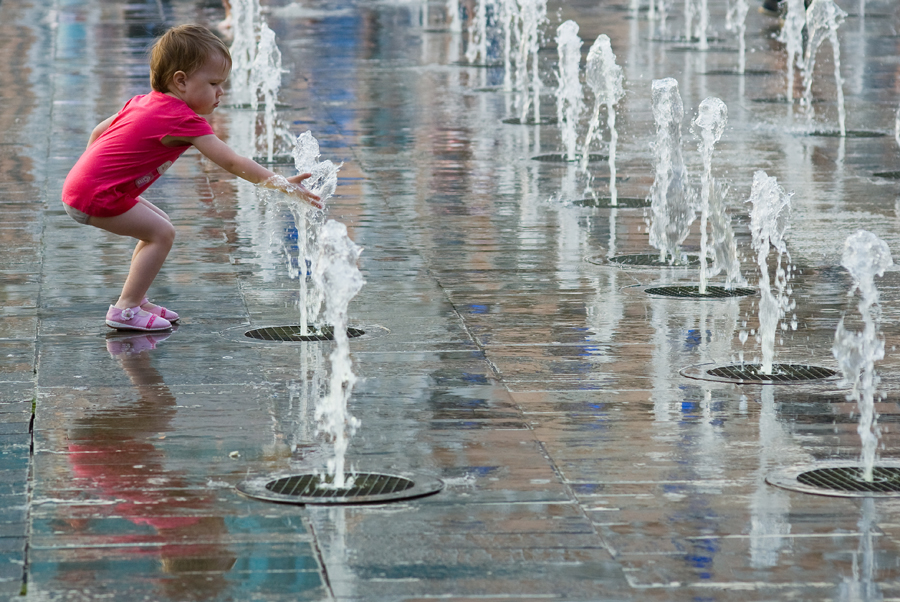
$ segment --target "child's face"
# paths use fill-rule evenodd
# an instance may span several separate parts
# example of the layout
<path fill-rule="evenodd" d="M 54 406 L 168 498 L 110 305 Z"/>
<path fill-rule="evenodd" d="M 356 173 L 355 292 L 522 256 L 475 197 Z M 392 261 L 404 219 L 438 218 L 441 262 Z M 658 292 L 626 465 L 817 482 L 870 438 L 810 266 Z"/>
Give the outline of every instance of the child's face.
<path fill-rule="evenodd" d="M 202 67 L 190 75 L 183 78 L 183 84 L 179 85 L 180 96 L 193 111 L 200 115 L 207 115 L 212 113 L 219 103 L 220 97 L 224 94 L 223 85 L 230 72 L 230 66 L 223 56 L 216 55 L 208 58 Z"/>

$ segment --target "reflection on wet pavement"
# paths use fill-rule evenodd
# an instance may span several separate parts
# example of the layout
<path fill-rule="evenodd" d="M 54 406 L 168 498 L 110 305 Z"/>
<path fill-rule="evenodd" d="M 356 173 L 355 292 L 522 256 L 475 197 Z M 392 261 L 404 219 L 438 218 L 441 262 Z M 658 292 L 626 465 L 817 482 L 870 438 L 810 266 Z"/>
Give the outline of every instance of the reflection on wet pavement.
<path fill-rule="evenodd" d="M 285 68 L 277 120 L 296 134 L 311 130 L 324 158 L 344 163 L 327 216 L 342 221 L 363 252 L 360 264 L 366 284 L 350 306 L 350 322 L 368 333 L 349 342 L 357 381 L 348 408 L 362 423 L 347 448 L 347 462 L 360 471 L 425 473 L 443 479 L 446 489 L 434 496 L 391 504 L 329 508 L 270 504 L 242 497 L 233 487 L 245 477 L 322 469 L 331 445 L 316 433 L 314 404 L 323 393 L 331 344 L 253 341 L 241 335 L 248 328 L 296 324 L 300 288 L 278 250 L 298 243 L 294 217 L 259 200 L 254 192 L 190 150 L 149 192 L 177 225 L 177 243 L 152 293 L 184 318 L 167 337 L 108 335 L 101 316 L 123 279 L 131 244 L 75 224 L 58 205 L 59 187 L 95 125 L 148 86 L 145 48 L 165 27 L 190 20 L 213 25 L 223 17 L 218 2 L 0 2 L 0 171 L 0 300 L 0 593 L 26 599 L 241 600 L 565 599 L 570 600 L 876 600 L 900 597 L 899 508 L 891 499 L 831 498 L 778 489 L 766 483 L 768 473 L 784 466 L 858 457 L 857 412 L 839 381 L 778 386 L 738 385 L 683 377 L 686 366 L 760 360 L 758 296 L 710 300 L 660 298 L 643 292 L 648 285 L 697 285 L 697 266 L 630 266 L 606 258 L 649 253 L 649 208 L 584 202 L 585 176 L 578 165 L 533 159 L 564 150 L 557 126 L 510 124 L 520 102 L 504 89 L 502 68 L 465 66 L 467 32 L 454 32 L 446 2 L 300 3 L 272 0 L 265 15 L 282 51 Z M 735 76 L 737 39 L 724 28 L 727 2 L 714 0 L 710 9 L 709 50 L 655 36 L 643 2 L 635 15 L 626 3 L 550 2 L 541 51 L 542 115 L 554 115 L 555 27 L 576 20 L 585 51 L 599 34 L 607 34 L 624 74 L 626 96 L 617 104 L 617 196 L 645 200 L 653 183 L 651 81 L 677 78 L 688 121 L 712 95 L 728 105 L 728 123 L 712 155 L 713 176 L 729 188 L 723 200 L 749 286 L 757 285 L 747 205 L 754 171 L 762 169 L 793 195 L 788 244 L 798 327 L 776 335 L 776 361 L 835 367 L 831 350 L 838 321 L 859 330 L 849 274 L 840 266 L 842 241 L 859 228 L 875 232 L 898 255 L 897 181 L 873 175 L 900 169 L 893 132 L 897 100 L 900 11 L 890 0 L 868 0 L 863 17 L 850 1 L 840 33 L 848 130 L 886 134 L 878 137 L 809 136 L 801 109 L 785 102 L 785 48 L 774 39 L 778 22 L 751 9 L 747 17 L 747 74 Z M 899 271 L 892 267 L 878 280 L 886 358 L 878 363 L 881 458 L 897 459 Z M 240 108 L 220 108 L 210 119 L 222 139 L 250 149 L 262 116 Z M 816 128 L 834 130 L 838 117 L 833 76 L 814 81 Z M 685 129 L 685 165 L 697 185 L 704 166 L 695 138 Z M 609 166 L 600 160 L 588 165 L 597 196 L 609 194 Z M 688 254 L 700 251 L 699 218 L 682 246 Z M 669 33 L 684 31 L 680 5 L 667 16 Z M 827 48 L 817 57 L 817 72 L 832 73 Z"/>

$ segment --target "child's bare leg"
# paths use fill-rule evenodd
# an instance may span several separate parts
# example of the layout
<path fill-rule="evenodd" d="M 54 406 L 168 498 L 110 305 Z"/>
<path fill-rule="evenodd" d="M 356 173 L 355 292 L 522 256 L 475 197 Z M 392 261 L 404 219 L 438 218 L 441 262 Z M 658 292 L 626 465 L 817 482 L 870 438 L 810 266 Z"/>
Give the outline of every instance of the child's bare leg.
<path fill-rule="evenodd" d="M 171 220 L 167 214 L 163 211 L 142 197 L 138 196 L 137 199 L 139 202 L 147 206 L 155 212 L 163 217 L 171 223 Z M 134 261 L 134 259 L 137 255 L 139 251 L 146 243 L 143 240 L 139 240 L 133 252 L 132 261 Z"/>
<path fill-rule="evenodd" d="M 133 255 L 129 273 L 119 298 L 115 306 L 122 309 L 139 306 L 163 264 L 174 242 L 175 229 L 164 213 L 158 210 L 149 203 L 143 200 L 122 215 L 107 218 L 91 217 L 90 225 L 106 230 L 114 234 L 136 238 L 139 242 Z"/>

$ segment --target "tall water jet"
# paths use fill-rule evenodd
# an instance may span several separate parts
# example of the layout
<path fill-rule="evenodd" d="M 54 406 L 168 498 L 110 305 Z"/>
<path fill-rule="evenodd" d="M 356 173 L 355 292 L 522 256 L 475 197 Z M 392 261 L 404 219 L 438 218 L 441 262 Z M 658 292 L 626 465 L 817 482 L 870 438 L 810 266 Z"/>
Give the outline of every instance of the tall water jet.
<path fill-rule="evenodd" d="M 652 37 L 653 23 L 656 22 L 656 34 L 659 39 L 666 39 L 667 35 L 667 31 L 668 5 L 671 0 L 658 0 L 655 2 L 651 2 L 648 12 L 648 19 L 651 23 L 650 28 L 651 37 Z"/>
<path fill-rule="evenodd" d="M 300 283 L 300 296 L 299 300 L 301 335 L 307 335 L 309 326 L 318 316 L 322 301 L 323 289 L 317 288 L 310 292 L 308 288 L 306 277 L 313 265 L 314 258 L 319 254 L 319 235 L 325 213 L 304 202 L 293 200 L 289 206 L 297 230 L 298 264 L 296 274 Z M 337 182 L 337 174 L 342 164 L 336 166 L 331 160 L 319 161 L 319 144 L 311 132 L 307 131 L 297 137 L 292 153 L 296 170 L 300 173 L 308 173 L 313 174 L 303 182 L 306 188 L 321 198 L 323 206 L 336 190 Z"/>
<path fill-rule="evenodd" d="M 745 21 L 749 8 L 747 0 L 732 0 L 726 15 L 726 29 L 730 31 L 736 31 L 738 39 L 738 47 L 739 53 L 738 68 L 737 72 L 741 74 L 745 73 L 746 67 L 746 42 L 745 38 L 746 30 L 746 25 Z"/>
<path fill-rule="evenodd" d="M 502 49 L 504 74 L 503 87 L 504 91 L 511 91 L 513 88 L 512 84 L 513 80 L 513 58 L 512 50 L 513 38 L 516 32 L 518 19 L 518 12 L 516 0 L 499 0 L 499 19 L 498 26 L 501 30 L 503 41 Z"/>
<path fill-rule="evenodd" d="M 803 70 L 804 92 L 802 106 L 806 113 L 808 124 L 811 128 L 813 123 L 814 111 L 812 104 L 812 85 L 817 51 L 827 36 L 833 53 L 834 71 L 839 120 L 839 130 L 842 137 L 846 136 L 845 121 L 845 112 L 843 88 L 843 79 L 841 75 L 840 46 L 837 34 L 837 30 L 848 14 L 842 10 L 831 0 L 814 0 L 806 11 L 807 42 L 804 66 Z"/>
<path fill-rule="evenodd" d="M 231 102 L 238 105 L 250 103 L 253 95 L 251 84 L 252 71 L 257 52 L 257 46 L 258 24 L 262 21 L 261 10 L 258 0 L 238 0 L 232 5 L 233 37 L 230 52 L 232 59 L 232 68 L 230 76 L 230 88 Z"/>
<path fill-rule="evenodd" d="M 567 161 L 576 161 L 577 131 L 580 116 L 583 111 L 583 91 L 580 79 L 580 67 L 582 39 L 578 36 L 579 26 L 575 21 L 569 20 L 558 26 L 556 40 L 558 47 L 559 62 L 558 67 L 558 86 L 556 94 L 557 104 L 557 115 L 562 140 L 565 150 L 565 157 Z"/>
<path fill-rule="evenodd" d="M 459 0 L 447 0 L 446 9 L 450 19 L 449 28 L 451 32 L 457 33 L 462 31 L 462 24 L 460 14 Z"/>
<path fill-rule="evenodd" d="M 684 34 L 685 42 L 690 43 L 693 38 L 693 27 L 694 5 L 693 0 L 684 0 Z"/>
<path fill-rule="evenodd" d="M 276 122 L 276 107 L 283 71 L 280 51 L 276 43 L 274 33 L 264 21 L 258 0 L 239 0 L 234 3 L 232 12 L 234 36 L 230 50 L 232 56 L 231 87 L 230 92 L 231 104 L 257 112 L 261 100 L 265 108 L 263 137 L 257 138 L 255 118 L 248 124 L 253 131 L 248 134 L 254 148 L 246 150 L 265 155 L 268 161 L 272 162 L 276 138 L 281 137 L 289 146 L 292 138 L 286 128 L 279 128 Z"/>
<path fill-rule="evenodd" d="M 611 205 L 617 205 L 616 174 L 615 162 L 617 139 L 615 106 L 624 95 L 622 68 L 616 64 L 616 57 L 612 50 L 609 37 L 602 33 L 592 45 L 587 58 L 586 80 L 595 95 L 595 104 L 583 146 L 581 169 L 586 172 L 590 156 L 590 144 L 599 125 L 601 108 L 604 104 L 607 109 L 607 124 L 610 131 L 609 157 Z"/>
<path fill-rule="evenodd" d="M 790 257 L 787 250 L 785 238 L 789 220 L 791 196 L 777 182 L 776 177 L 769 177 L 763 170 L 755 172 L 748 202 L 752 205 L 750 213 L 750 226 L 753 248 L 757 251 L 756 260 L 760 271 L 759 282 L 760 299 L 759 306 L 759 336 L 762 360 L 759 369 L 761 374 L 772 374 L 775 351 L 775 340 L 778 324 L 782 323 L 787 311 L 793 308 L 790 298 L 788 285 Z M 768 257 L 773 247 L 775 251 L 775 291 L 773 294 Z M 741 341 L 745 340 L 746 332 L 741 332 Z M 791 324 L 796 325 L 796 317 Z M 786 256 L 787 264 L 782 261 Z"/>
<path fill-rule="evenodd" d="M 880 431 L 877 425 L 874 405 L 877 386 L 880 380 L 874 369 L 875 362 L 884 358 L 884 340 L 879 331 L 881 313 L 878 290 L 875 286 L 874 277 L 883 275 L 884 271 L 893 264 L 890 250 L 886 243 L 869 231 L 859 230 L 845 240 L 842 258 L 842 264 L 849 272 L 854 282 L 849 294 L 859 291 L 860 300 L 857 306 L 863 322 L 863 330 L 858 332 L 844 328 L 844 317 L 838 324 L 832 351 L 844 378 L 853 388 L 846 398 L 857 403 L 859 414 L 858 432 L 861 438 L 862 450 L 860 458 L 863 480 L 872 482 L 876 454 Z"/>
<path fill-rule="evenodd" d="M 700 260 L 700 278 L 699 293 L 705 294 L 708 276 L 707 271 L 707 260 L 709 252 L 707 226 L 710 214 L 710 197 L 718 192 L 715 189 L 715 181 L 712 175 L 712 156 L 715 144 L 722 136 L 727 119 L 727 107 L 721 99 L 714 97 L 709 97 L 702 101 L 699 107 L 697 117 L 692 123 L 699 131 L 700 144 L 699 148 L 703 162 L 704 169 L 701 175 L 701 193 L 700 202 L 701 220 L 700 231 L 701 237 Z"/>
<path fill-rule="evenodd" d="M 516 88 L 519 93 L 518 100 L 518 113 L 521 123 L 527 123 L 529 110 L 531 109 L 534 123 L 540 123 L 540 96 L 542 85 L 539 73 L 540 26 L 546 21 L 547 0 L 518 0 L 518 25 L 517 29 L 518 49 L 516 63 Z"/>
<path fill-rule="evenodd" d="M 777 39 L 784 44 L 787 53 L 786 68 L 787 87 L 786 98 L 789 103 L 793 103 L 794 92 L 795 66 L 803 66 L 803 30 L 806 24 L 806 11 L 804 0 L 787 0 L 787 10 L 782 28 Z"/>
<path fill-rule="evenodd" d="M 250 87 L 251 92 L 250 99 L 251 111 L 257 111 L 261 96 L 265 107 L 264 129 L 266 158 L 271 162 L 273 157 L 276 132 L 276 105 L 281 84 L 281 76 L 283 72 L 281 52 L 277 46 L 274 32 L 264 23 L 259 24 L 259 38 L 256 54 L 251 68 Z"/>
<path fill-rule="evenodd" d="M 697 39 L 698 37 L 698 48 L 705 51 L 709 48 L 708 39 L 708 29 L 709 15 L 708 0 L 700 0 L 699 17 Z"/>
<path fill-rule="evenodd" d="M 490 9 L 494 4 L 494 0 L 477 0 L 474 17 L 470 20 L 469 29 L 469 38 L 467 50 L 465 55 L 466 59 L 469 63 L 473 63 L 480 57 L 483 63 L 488 63 L 488 43 L 490 23 Z"/>
<path fill-rule="evenodd" d="M 362 250 L 348 237 L 346 227 L 342 223 L 329 219 L 324 225 L 321 232 L 320 249 L 312 275 L 315 286 L 323 292 L 325 305 L 324 319 L 333 328 L 335 347 L 329 357 L 331 369 L 328 392 L 317 406 L 315 412 L 319 432 L 324 433 L 333 443 L 334 457 L 327 461 L 327 473 L 331 478 L 330 485 L 338 490 L 346 487 L 345 456 L 349 441 L 361 422 L 348 413 L 347 404 L 356 381 L 349 352 L 348 321 L 348 307 L 351 300 L 361 289 L 365 282 L 357 266 L 358 259 Z"/>
<path fill-rule="evenodd" d="M 660 250 L 660 262 L 683 263 L 687 260 L 681 251 L 681 244 L 688 235 L 696 215 L 693 190 L 688 186 L 688 177 L 683 157 L 682 144 L 682 123 L 684 116 L 683 104 L 676 79 L 666 78 L 652 81 L 652 108 L 657 130 L 656 139 L 651 145 L 655 158 L 655 179 L 650 191 L 651 211 L 652 217 L 649 230 L 649 241 L 652 246 Z"/>
<path fill-rule="evenodd" d="M 900 108 L 899 106 L 895 113 L 894 135 L 896 143 L 900 146 Z"/>

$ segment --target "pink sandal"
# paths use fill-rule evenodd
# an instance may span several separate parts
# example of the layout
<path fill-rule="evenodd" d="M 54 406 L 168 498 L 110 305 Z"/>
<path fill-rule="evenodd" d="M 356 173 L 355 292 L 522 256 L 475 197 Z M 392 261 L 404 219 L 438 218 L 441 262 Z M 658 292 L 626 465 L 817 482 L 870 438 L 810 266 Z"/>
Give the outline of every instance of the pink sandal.
<path fill-rule="evenodd" d="M 179 321 L 179 315 L 175 312 L 167 309 L 161 306 L 151 304 L 148 298 L 145 297 L 140 303 L 141 309 L 173 323 Z M 147 308 L 143 306 L 149 304 L 153 305 L 153 307 Z"/>
<path fill-rule="evenodd" d="M 171 329 L 172 325 L 169 321 L 161 317 L 143 310 L 139 306 L 131 308 L 121 309 L 111 305 L 106 316 L 106 324 L 110 327 L 119 330 L 134 330 L 150 332 L 153 331 L 159 331 Z"/>

